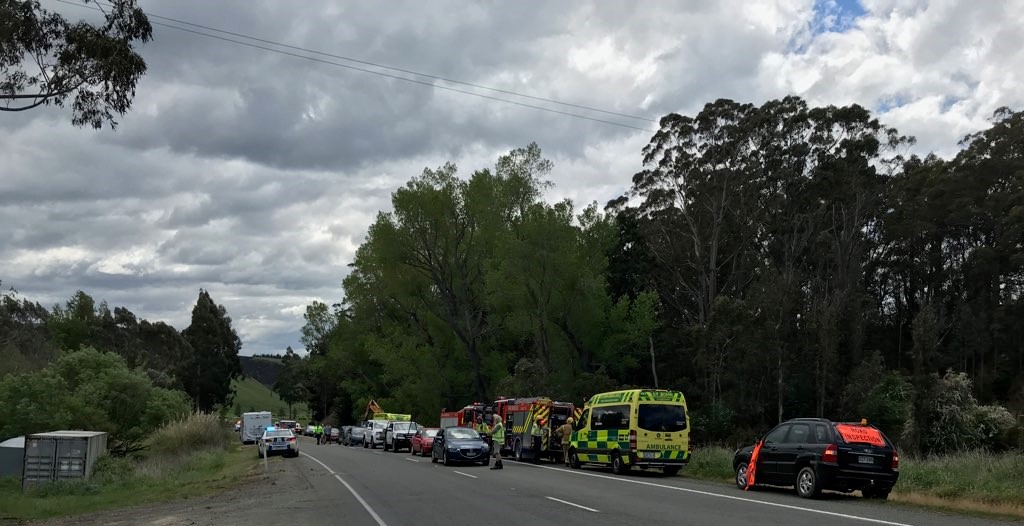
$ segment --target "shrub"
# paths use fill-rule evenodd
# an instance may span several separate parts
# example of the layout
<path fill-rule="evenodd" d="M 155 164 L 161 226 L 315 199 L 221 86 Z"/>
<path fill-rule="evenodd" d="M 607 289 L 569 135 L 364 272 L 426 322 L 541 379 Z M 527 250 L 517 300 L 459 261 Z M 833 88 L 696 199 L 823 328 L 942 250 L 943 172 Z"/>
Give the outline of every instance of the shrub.
<path fill-rule="evenodd" d="M 232 438 L 232 434 L 221 423 L 217 415 L 201 413 L 193 413 L 188 417 L 166 424 L 151 435 L 147 440 L 149 451 L 155 454 L 182 454 L 202 450 L 227 448 Z"/>
<path fill-rule="evenodd" d="M 113 454 L 126 454 L 138 449 L 146 436 L 165 422 L 188 413 L 190 405 L 184 393 L 153 386 L 148 376 L 140 371 L 129 369 L 121 356 L 87 348 L 66 354 L 47 368 L 35 373 L 7 377 L 0 381 L 0 438 L 64 428 L 96 430 L 110 433 L 108 447 Z"/>
<path fill-rule="evenodd" d="M 100 483 L 121 482 L 133 478 L 137 465 L 136 461 L 130 458 L 120 457 L 115 457 L 108 455 L 102 455 L 96 462 L 94 466 L 92 476 L 95 481 Z"/>
<path fill-rule="evenodd" d="M 711 404 L 702 405 L 691 412 L 691 440 L 702 445 L 720 444 L 731 438 L 735 429 L 735 412 L 723 403 L 719 402 Z"/>
<path fill-rule="evenodd" d="M 980 406 L 971 391 L 972 383 L 967 374 L 948 371 L 941 379 L 937 379 L 933 384 L 922 421 L 928 424 L 922 434 L 924 452 L 930 454 L 944 454 L 970 451 L 978 449 L 993 450 L 1003 448 L 1008 437 L 1015 423 L 1011 414 L 1002 406 Z M 903 436 L 911 436 L 914 431 L 912 422 L 908 422 Z"/>

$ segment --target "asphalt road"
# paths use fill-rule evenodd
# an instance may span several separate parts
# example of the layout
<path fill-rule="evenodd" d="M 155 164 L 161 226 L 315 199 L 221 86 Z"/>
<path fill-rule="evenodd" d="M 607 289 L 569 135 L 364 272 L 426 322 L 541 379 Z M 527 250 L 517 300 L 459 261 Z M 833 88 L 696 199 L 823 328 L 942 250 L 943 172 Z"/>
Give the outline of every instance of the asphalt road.
<path fill-rule="evenodd" d="M 503 470 L 493 470 L 477 465 L 446 466 L 431 463 L 429 458 L 368 449 L 306 443 L 301 457 L 293 460 L 315 489 L 308 495 L 328 523 L 358 526 L 522 524 L 532 525 L 586 526 L 635 524 L 790 526 L 827 524 L 831 526 L 903 525 L 924 526 L 983 526 L 1012 523 L 940 513 L 842 495 L 828 495 L 820 500 L 802 500 L 789 491 L 767 489 L 745 492 L 727 486 L 639 471 L 621 477 L 597 468 L 572 470 L 549 464 L 534 465 L 505 460 Z"/>

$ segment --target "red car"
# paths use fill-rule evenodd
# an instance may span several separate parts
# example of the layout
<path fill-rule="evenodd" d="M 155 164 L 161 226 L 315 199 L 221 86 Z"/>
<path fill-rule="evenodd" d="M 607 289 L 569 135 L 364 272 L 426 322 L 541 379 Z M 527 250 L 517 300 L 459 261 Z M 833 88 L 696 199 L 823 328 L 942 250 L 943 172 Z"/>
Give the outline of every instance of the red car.
<path fill-rule="evenodd" d="M 434 438 L 439 432 L 440 428 L 426 428 L 420 427 L 412 438 L 410 450 L 412 456 L 414 456 L 418 453 L 422 456 L 426 456 L 427 453 L 431 451 Z"/>

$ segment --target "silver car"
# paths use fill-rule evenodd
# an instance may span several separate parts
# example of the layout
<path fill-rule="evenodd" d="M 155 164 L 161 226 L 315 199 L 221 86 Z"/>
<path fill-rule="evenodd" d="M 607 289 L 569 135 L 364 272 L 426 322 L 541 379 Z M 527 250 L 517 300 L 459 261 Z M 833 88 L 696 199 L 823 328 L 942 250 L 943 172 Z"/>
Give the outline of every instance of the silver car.
<path fill-rule="evenodd" d="M 350 446 L 363 444 L 366 428 L 359 426 L 353 426 L 348 428 L 342 440 L 344 445 Z"/>

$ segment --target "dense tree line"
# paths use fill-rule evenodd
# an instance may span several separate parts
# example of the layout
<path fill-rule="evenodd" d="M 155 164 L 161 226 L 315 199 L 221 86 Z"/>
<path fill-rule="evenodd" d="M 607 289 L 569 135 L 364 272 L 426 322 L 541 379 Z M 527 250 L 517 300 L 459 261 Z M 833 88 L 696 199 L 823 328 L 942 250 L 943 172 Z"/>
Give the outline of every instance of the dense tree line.
<path fill-rule="evenodd" d="M 224 307 L 215 303 L 207 291 L 201 290 L 193 310 L 190 326 L 180 332 L 166 323 L 141 320 L 126 308 L 116 306 L 112 311 L 105 301 L 98 303 L 87 293 L 78 290 L 64 305 L 55 305 L 50 310 L 10 289 L 0 294 L 0 376 L 20 377 L 35 373 L 49 366 L 60 358 L 88 348 L 118 356 L 129 372 L 143 374 L 155 387 L 184 392 L 195 410 L 209 411 L 229 403 L 231 396 L 231 380 L 242 374 L 238 356 L 241 344 Z"/>
<path fill-rule="evenodd" d="M 933 422 L 949 416 L 934 400 L 957 399 L 957 425 L 975 437 L 956 447 L 996 446 L 1013 442 L 1011 409 L 1024 410 L 1024 328 L 1017 322 L 1024 313 L 1024 114 L 1001 109 L 993 117 L 990 129 L 965 137 L 954 160 L 905 156 L 914 140 L 884 126 L 861 106 L 813 107 L 793 96 L 757 106 L 719 99 L 694 116 L 667 115 L 643 152 L 644 170 L 634 175 L 630 190 L 601 209 L 592 205 L 578 212 L 571 202 L 548 203 L 541 199 L 551 167 L 534 144 L 501 157 L 495 167 L 460 178 L 453 164 L 426 170 L 392 195 L 393 211 L 377 216 L 343 283 L 343 302 L 331 307 L 319 302 L 308 306 L 302 339 L 311 356 L 297 364 L 316 414 L 350 420 L 374 397 L 389 411 L 409 412 L 430 422 L 441 408 L 502 396 L 541 394 L 576 401 L 601 389 L 629 385 L 677 388 L 687 392 L 700 440 L 740 441 L 782 419 L 801 415 L 873 420 L 909 448 L 924 452 L 942 450 Z"/>

